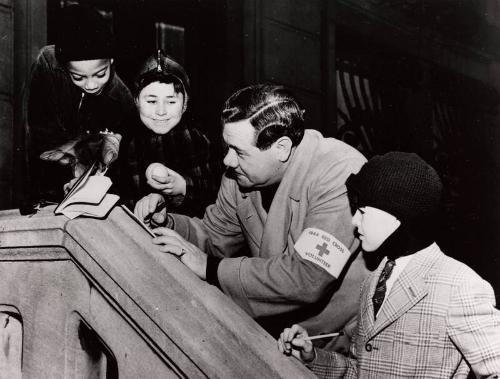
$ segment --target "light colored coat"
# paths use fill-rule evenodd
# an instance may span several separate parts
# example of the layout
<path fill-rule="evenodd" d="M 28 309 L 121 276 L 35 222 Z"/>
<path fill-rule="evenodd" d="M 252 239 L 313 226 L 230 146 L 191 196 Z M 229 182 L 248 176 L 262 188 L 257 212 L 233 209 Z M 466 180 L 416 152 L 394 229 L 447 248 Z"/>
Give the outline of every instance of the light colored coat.
<path fill-rule="evenodd" d="M 317 131 L 307 129 L 303 139 L 296 149 L 267 214 L 262 207 L 260 191 L 242 192 L 234 180 L 224 176 L 216 203 L 208 207 L 203 220 L 174 215 L 176 231 L 209 254 L 224 257 L 218 268 L 218 277 L 222 290 L 254 318 L 294 314 L 293 322 L 304 321 L 303 325 L 318 333 L 339 329 L 350 319 L 355 317 L 359 304 L 359 287 L 368 273 L 361 256 L 353 262 L 337 290 L 335 278 L 318 265 L 302 258 L 294 249 L 294 245 L 305 228 L 314 227 L 328 232 L 353 251 L 357 246 L 351 222 L 351 214 L 344 182 L 350 174 L 358 171 L 366 160 L 357 150 L 338 140 L 324 137 Z M 281 329 L 290 321 L 278 317 Z"/>
<path fill-rule="evenodd" d="M 471 368 L 479 378 L 500 374 L 500 312 L 495 307 L 495 298 L 491 286 L 466 265 L 443 254 L 437 245 L 433 245 L 416 253 L 395 281 L 375 320 L 372 299 L 380 273 L 385 264 L 386 258 L 364 283 L 361 295 L 361 305 L 358 321 L 358 329 L 351 347 L 351 358 L 317 349 L 317 356 L 310 368 L 321 378 L 426 378 L 466 378 Z"/>

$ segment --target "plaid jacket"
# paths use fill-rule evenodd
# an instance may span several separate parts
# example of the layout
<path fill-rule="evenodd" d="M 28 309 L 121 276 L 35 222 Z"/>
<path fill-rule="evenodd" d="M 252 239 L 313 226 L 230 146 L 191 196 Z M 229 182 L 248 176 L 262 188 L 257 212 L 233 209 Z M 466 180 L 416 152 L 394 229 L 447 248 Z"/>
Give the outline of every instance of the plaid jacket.
<path fill-rule="evenodd" d="M 491 286 L 466 265 L 444 255 L 437 245 L 433 245 L 416 253 L 396 281 L 381 308 L 375 321 L 372 300 L 378 278 L 385 264 L 386 258 L 363 284 L 361 295 L 361 307 L 358 316 L 358 329 L 353 341 L 349 358 L 338 354 L 316 349 L 316 360 L 308 366 L 321 378 L 433 378 L 466 378 L 471 368 L 478 378 L 500 374 L 500 312 L 495 307 L 494 295 Z"/>
<path fill-rule="evenodd" d="M 215 201 L 223 170 L 222 165 L 222 160 L 215 154 L 207 137 L 196 128 L 188 126 L 185 120 L 186 114 L 180 123 L 165 135 L 157 135 L 142 125 L 136 132 L 136 136 L 129 146 L 128 156 L 131 173 L 134 177 L 138 193 L 135 200 L 139 199 L 153 191 L 146 182 L 145 173 L 148 165 L 154 162 L 159 162 L 182 175 L 186 181 L 186 196 L 182 199 L 172 199 L 169 205 L 169 211 L 192 216 L 202 217 L 207 206 Z"/>

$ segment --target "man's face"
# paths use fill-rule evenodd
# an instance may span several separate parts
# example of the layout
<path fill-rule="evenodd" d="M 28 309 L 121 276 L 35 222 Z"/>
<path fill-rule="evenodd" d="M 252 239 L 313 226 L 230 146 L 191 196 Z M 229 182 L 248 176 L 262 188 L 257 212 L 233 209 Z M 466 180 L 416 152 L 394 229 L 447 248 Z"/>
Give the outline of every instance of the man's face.
<path fill-rule="evenodd" d="M 261 150 L 255 146 L 255 130 L 248 119 L 241 121 L 226 123 L 223 130 L 223 138 L 228 149 L 223 161 L 234 176 L 239 186 L 243 188 L 261 188 L 279 182 L 282 176 L 281 169 L 283 165 L 279 158 L 278 151 L 274 143 L 269 149 Z"/>
<path fill-rule="evenodd" d="M 153 82 L 142 89 L 136 101 L 138 107 L 140 118 L 145 126 L 157 134 L 166 134 L 176 126 L 180 121 L 186 108 L 183 94 L 176 92 L 172 83 L 167 83 Z"/>
<path fill-rule="evenodd" d="M 73 61 L 68 62 L 67 67 L 71 80 L 74 84 L 85 92 L 91 95 L 99 95 L 110 78 L 112 59 L 97 59 L 95 60 Z"/>
<path fill-rule="evenodd" d="M 352 224 L 357 227 L 363 250 L 367 252 L 371 252 L 377 250 L 382 244 L 401 224 L 397 218 L 386 212 L 377 208 L 366 206 L 357 209 L 352 219 Z"/>

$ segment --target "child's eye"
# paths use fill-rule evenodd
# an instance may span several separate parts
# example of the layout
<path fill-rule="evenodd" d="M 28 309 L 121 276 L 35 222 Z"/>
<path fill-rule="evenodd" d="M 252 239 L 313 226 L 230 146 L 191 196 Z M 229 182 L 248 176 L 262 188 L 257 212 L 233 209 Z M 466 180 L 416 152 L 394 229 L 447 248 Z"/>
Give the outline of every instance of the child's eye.
<path fill-rule="evenodd" d="M 106 73 L 106 72 L 102 73 L 96 75 L 97 78 L 101 78 L 105 77 Z"/>
<path fill-rule="evenodd" d="M 73 76 L 72 78 L 73 80 L 78 82 L 83 80 L 83 77 L 75 77 Z"/>
<path fill-rule="evenodd" d="M 147 103 L 150 104 L 156 104 L 156 101 L 154 100 L 148 100 Z"/>
<path fill-rule="evenodd" d="M 168 103 L 172 105 L 176 104 L 178 102 L 176 101 L 169 101 Z"/>

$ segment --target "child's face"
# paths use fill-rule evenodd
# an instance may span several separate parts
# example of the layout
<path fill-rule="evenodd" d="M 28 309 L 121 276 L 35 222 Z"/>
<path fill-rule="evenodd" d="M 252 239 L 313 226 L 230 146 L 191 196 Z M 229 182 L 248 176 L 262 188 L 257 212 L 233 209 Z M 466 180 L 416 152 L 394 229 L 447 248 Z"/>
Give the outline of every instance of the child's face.
<path fill-rule="evenodd" d="M 382 210 L 372 207 L 366 206 L 357 209 L 352 219 L 352 224 L 357 228 L 362 245 L 363 251 L 370 252 L 377 250 L 382 244 L 401 224 L 397 218 Z"/>
<path fill-rule="evenodd" d="M 112 59 L 95 59 L 97 60 L 72 61 L 68 62 L 67 67 L 70 77 L 73 83 L 87 93 L 93 95 L 97 95 L 101 93 L 105 85 L 108 81 L 110 77 Z"/>
<path fill-rule="evenodd" d="M 179 123 L 185 110 L 184 97 L 182 93 L 175 92 L 174 86 L 171 82 L 169 84 L 157 82 L 153 82 L 142 89 L 136 101 L 138 108 L 141 120 L 146 127 L 157 134 L 166 134 Z"/>

